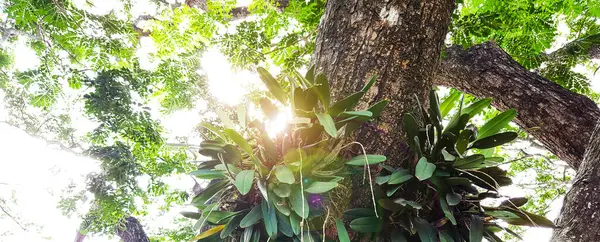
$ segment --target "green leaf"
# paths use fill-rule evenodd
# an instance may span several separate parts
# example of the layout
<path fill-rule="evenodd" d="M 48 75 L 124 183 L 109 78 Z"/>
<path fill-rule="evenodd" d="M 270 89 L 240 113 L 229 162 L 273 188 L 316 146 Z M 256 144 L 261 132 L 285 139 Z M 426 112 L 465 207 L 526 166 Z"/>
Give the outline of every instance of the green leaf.
<path fill-rule="evenodd" d="M 388 182 L 390 179 L 391 175 L 382 176 L 380 175 L 378 176 L 377 176 L 375 180 L 378 185 L 381 185 Z"/>
<path fill-rule="evenodd" d="M 444 118 L 453 108 L 457 100 L 460 98 L 461 94 L 459 91 L 454 91 L 456 92 L 452 92 L 440 105 L 440 113 L 442 118 Z"/>
<path fill-rule="evenodd" d="M 477 138 L 480 139 L 493 135 L 500 131 L 502 129 L 508 126 L 509 122 L 510 122 L 516 117 L 517 113 L 514 109 L 510 109 L 501 113 L 490 120 L 486 122 L 486 124 L 479 129 Z"/>
<path fill-rule="evenodd" d="M 417 217 L 415 218 L 414 219 L 414 225 L 417 232 L 421 241 L 422 242 L 438 242 L 437 234 L 437 230 L 428 222 L 421 218 Z"/>
<path fill-rule="evenodd" d="M 507 206 L 520 207 L 527 203 L 528 201 L 528 199 L 524 197 L 514 197 L 516 198 L 511 198 L 507 200 L 501 202 L 500 206 Z"/>
<path fill-rule="evenodd" d="M 389 198 L 390 197 L 401 187 L 401 184 L 397 185 L 395 185 L 391 186 L 387 189 L 386 194 Z"/>
<path fill-rule="evenodd" d="M 215 196 L 217 192 L 219 192 L 229 184 L 229 181 L 225 180 L 223 180 L 208 186 L 205 190 L 192 199 L 192 204 L 199 206 L 204 205 L 208 201 Z"/>
<path fill-rule="evenodd" d="M 458 204 L 459 204 L 462 199 L 462 196 L 459 194 L 453 192 L 449 192 L 447 193 L 446 194 L 446 200 L 450 206 L 454 206 Z"/>
<path fill-rule="evenodd" d="M 258 187 L 265 200 L 269 200 L 268 194 L 267 191 L 267 187 L 265 181 L 258 179 L 257 184 Z"/>
<path fill-rule="evenodd" d="M 293 229 L 292 229 L 288 216 L 289 216 L 289 212 L 287 215 L 277 212 L 279 213 L 276 213 L 277 217 L 278 228 L 279 232 L 280 232 L 287 237 L 293 237 L 294 235 Z"/>
<path fill-rule="evenodd" d="M 422 209 L 422 205 L 414 201 L 407 200 L 403 198 L 397 198 L 393 200 L 393 202 L 403 206 L 406 207 L 410 207 L 417 210 Z"/>
<path fill-rule="evenodd" d="M 225 227 L 221 232 L 220 237 L 223 239 L 229 236 L 234 230 L 238 228 L 239 225 L 241 220 L 242 220 L 243 216 L 239 215 L 235 215 L 235 216 L 231 218 L 231 220 L 227 223 Z"/>
<path fill-rule="evenodd" d="M 428 162 L 426 157 L 421 157 L 418 162 L 415 169 L 415 176 L 421 181 L 425 180 L 431 177 L 436 168 L 436 165 L 432 164 L 433 163 Z"/>
<path fill-rule="evenodd" d="M 489 136 L 485 138 L 477 140 L 471 145 L 471 148 L 484 149 L 490 148 L 494 147 L 499 146 L 512 141 L 518 137 L 518 134 L 515 132 L 505 132 Z"/>
<path fill-rule="evenodd" d="M 253 151 L 251 146 L 250 145 L 237 131 L 230 129 L 225 129 L 224 132 L 227 136 L 245 152 L 250 155 L 253 155 Z"/>
<path fill-rule="evenodd" d="M 270 206 L 268 205 L 268 201 L 263 200 L 261 204 L 262 215 L 266 231 L 269 237 L 273 239 L 277 236 L 277 220 L 276 213 L 274 209 L 274 206 Z"/>
<path fill-rule="evenodd" d="M 392 185 L 397 184 L 401 184 L 409 180 L 413 177 L 409 172 L 409 171 L 404 169 L 400 169 L 392 173 L 389 179 L 388 184 Z"/>
<path fill-rule="evenodd" d="M 225 136 L 226 138 L 225 134 L 220 131 L 221 129 L 218 128 L 208 123 L 203 122 L 199 124 L 199 126 L 204 128 L 208 130 L 214 134 L 222 140 L 224 141 L 226 140 Z"/>
<path fill-rule="evenodd" d="M 479 166 L 481 164 L 485 161 L 485 157 L 483 155 L 479 154 L 475 154 L 473 155 L 467 156 L 463 158 L 459 158 L 453 165 L 458 168 L 468 169 Z"/>
<path fill-rule="evenodd" d="M 337 187 L 338 183 L 336 182 L 324 182 L 316 181 L 312 183 L 306 188 L 305 189 L 306 192 L 314 194 L 318 194 L 327 192 L 336 187 Z"/>
<path fill-rule="evenodd" d="M 242 234 L 243 240 L 241 241 L 246 242 L 250 242 L 253 234 L 254 228 L 255 227 L 251 226 L 244 229 L 243 236 Z"/>
<path fill-rule="evenodd" d="M 440 242 L 454 242 L 453 238 L 449 235 L 447 231 L 443 230 L 439 230 L 438 233 L 439 231 Z"/>
<path fill-rule="evenodd" d="M 375 83 L 376 79 L 376 75 L 373 75 L 369 81 L 363 88 L 361 91 L 362 92 L 366 93 L 372 86 Z"/>
<path fill-rule="evenodd" d="M 462 130 L 459 135 L 456 142 L 455 147 L 456 152 L 461 155 L 467 150 L 468 145 L 470 142 L 471 136 L 473 136 L 473 132 L 474 131 L 466 129 L 468 130 Z"/>
<path fill-rule="evenodd" d="M 462 114 L 468 114 L 472 117 L 473 117 L 483 110 L 483 109 L 487 107 L 491 104 L 492 100 L 491 98 L 486 98 L 477 101 L 468 106 L 462 110 Z"/>
<path fill-rule="evenodd" d="M 409 140 L 413 140 L 415 136 L 416 137 L 418 136 L 419 130 L 419 125 L 416 119 L 412 114 L 408 113 L 407 112 L 404 116 L 403 120 L 405 132 L 407 133 L 407 139 Z"/>
<path fill-rule="evenodd" d="M 350 242 L 350 239 L 347 231 L 341 219 L 336 219 L 336 226 L 338 233 L 338 238 L 340 242 Z"/>
<path fill-rule="evenodd" d="M 199 220 L 201 216 L 201 214 L 197 212 L 181 211 L 183 212 L 180 212 L 181 215 L 187 218 L 188 218 L 196 220 Z"/>
<path fill-rule="evenodd" d="M 341 113 L 341 115 L 348 116 L 368 117 L 372 117 L 373 113 L 369 111 L 365 110 L 361 111 L 345 111 Z"/>
<path fill-rule="evenodd" d="M 257 67 L 257 71 L 259 74 L 260 78 L 265 84 L 268 89 L 273 95 L 275 98 L 279 100 L 282 104 L 286 104 L 287 102 L 287 96 L 285 92 L 279 83 L 268 71 L 261 67 Z"/>
<path fill-rule="evenodd" d="M 275 207 L 278 211 L 286 216 L 289 216 L 291 211 L 288 204 L 284 201 L 286 199 L 281 199 L 277 197 L 273 197 L 273 203 Z"/>
<path fill-rule="evenodd" d="M 332 137 L 337 137 L 337 130 L 334 122 L 332 118 L 329 114 L 323 113 L 317 113 L 316 115 L 318 119 L 320 124 L 323 126 L 325 131 Z"/>
<path fill-rule="evenodd" d="M 288 184 L 292 184 L 295 182 L 295 178 L 293 172 L 287 166 L 281 165 L 279 165 L 274 168 L 274 172 L 277 178 L 280 182 Z"/>
<path fill-rule="evenodd" d="M 294 234 L 299 235 L 301 231 L 300 222 L 301 224 L 301 218 L 297 215 L 295 213 L 291 213 L 289 217 L 290 223 L 291 226 L 294 233 Z"/>
<path fill-rule="evenodd" d="M 357 92 L 333 104 L 330 109 L 329 112 L 330 115 L 335 117 L 344 111 L 353 109 L 365 93 L 363 92 Z"/>
<path fill-rule="evenodd" d="M 443 148 L 441 152 L 443 156 L 445 161 L 453 161 L 457 158 L 453 155 L 452 155 L 449 153 L 444 149 Z"/>
<path fill-rule="evenodd" d="M 208 212 L 208 214 L 205 210 L 206 216 L 206 221 L 207 221 L 214 224 L 223 224 L 228 221 L 231 217 L 236 215 L 240 213 L 239 212 L 221 211 L 216 211 Z"/>
<path fill-rule="evenodd" d="M 211 180 L 212 179 L 216 179 L 225 178 L 225 174 L 223 172 L 215 170 L 208 170 L 204 169 L 202 170 L 197 170 L 190 173 L 190 175 L 192 175 L 200 179 L 207 179 Z"/>
<path fill-rule="evenodd" d="M 452 211 L 450 207 L 449 207 L 445 197 L 444 196 L 440 196 L 439 199 L 440 206 L 446 217 L 450 220 L 453 225 L 456 225 L 457 223 Z"/>
<path fill-rule="evenodd" d="M 326 113 L 328 111 L 330 104 L 330 87 L 328 81 L 326 77 L 323 73 L 320 73 L 316 75 L 315 90 L 319 99 L 321 102 Z"/>
<path fill-rule="evenodd" d="M 241 228 L 245 228 L 253 225 L 259 221 L 262 217 L 261 218 L 262 209 L 261 211 L 261 206 L 256 206 L 250 210 L 242 220 L 241 219 L 240 226 Z"/>
<path fill-rule="evenodd" d="M 471 218 L 471 222 L 469 228 L 469 241 L 472 242 L 481 242 L 483 239 L 483 229 L 484 231 L 483 224 L 483 220 L 478 216 L 473 215 Z"/>
<path fill-rule="evenodd" d="M 381 155 L 377 155 L 367 154 L 366 156 L 364 155 L 359 155 L 354 157 L 349 161 L 345 163 L 348 165 L 363 166 L 365 165 L 365 158 L 367 159 L 366 163 L 369 165 L 380 163 L 386 160 L 386 156 Z"/>
<path fill-rule="evenodd" d="M 272 103 L 270 99 L 266 98 L 263 98 L 259 100 L 259 104 L 263 112 L 267 118 L 271 120 L 275 120 L 276 119 L 279 112 L 278 108 Z"/>
<path fill-rule="evenodd" d="M 471 185 L 471 181 L 467 178 L 461 177 L 451 177 L 444 179 L 445 183 L 451 186 L 458 185 L 467 186 Z"/>
<path fill-rule="evenodd" d="M 358 218 L 351 221 L 350 224 L 350 228 L 357 232 L 370 233 L 379 232 L 381 229 L 381 219 L 376 217 L 361 217 L 363 218 Z"/>
<path fill-rule="evenodd" d="M 306 219 L 307 217 L 308 219 L 309 211 L 309 206 L 305 196 L 303 196 L 303 192 L 300 188 L 300 186 L 294 186 L 296 187 L 292 188 L 292 192 L 289 199 L 290 199 L 291 206 L 293 211 L 301 217 Z"/>
<path fill-rule="evenodd" d="M 392 212 L 394 212 L 398 211 L 404 207 L 396 203 L 389 199 L 379 199 L 378 202 L 379 205 L 383 208 Z"/>
<path fill-rule="evenodd" d="M 442 119 L 441 113 L 439 105 L 439 99 L 435 91 L 436 90 L 431 90 L 429 94 L 429 102 L 431 113 L 432 118 L 434 117 L 437 119 L 435 120 L 441 121 Z"/>
<path fill-rule="evenodd" d="M 305 75 L 305 79 L 310 82 L 313 83 L 315 82 L 315 65 L 312 65 L 307 71 Z"/>
<path fill-rule="evenodd" d="M 235 181 L 235 185 L 238 189 L 242 195 L 246 195 L 251 189 L 252 187 L 255 174 L 255 170 L 244 170 L 239 172 L 236 176 Z"/>
<path fill-rule="evenodd" d="M 290 185 L 283 183 L 277 185 L 273 188 L 273 192 L 278 196 L 283 198 L 288 197 L 289 197 L 291 192 L 291 188 Z"/>
<path fill-rule="evenodd" d="M 374 210 L 369 208 L 354 208 L 352 209 L 346 210 L 344 213 L 344 217 L 350 220 L 351 220 L 362 217 L 370 217 L 375 216 Z"/>
<path fill-rule="evenodd" d="M 407 240 L 405 236 L 404 236 L 400 230 L 393 230 L 391 234 L 391 242 L 407 242 Z"/>

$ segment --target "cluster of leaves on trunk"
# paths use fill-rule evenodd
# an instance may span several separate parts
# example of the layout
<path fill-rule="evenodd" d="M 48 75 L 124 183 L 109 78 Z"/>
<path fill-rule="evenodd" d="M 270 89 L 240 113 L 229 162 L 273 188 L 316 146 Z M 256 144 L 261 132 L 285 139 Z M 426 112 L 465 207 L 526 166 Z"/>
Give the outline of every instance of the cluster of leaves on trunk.
<path fill-rule="evenodd" d="M 355 106 L 374 82 L 374 78 L 360 91 L 335 102 L 331 100 L 328 80 L 322 73 L 315 74 L 313 68 L 303 77 L 296 72 L 285 74 L 291 89 L 288 93 L 272 75 L 260 67 L 258 71 L 274 99 L 264 98 L 258 101 L 267 119 L 275 119 L 280 109 L 275 103 L 292 106 L 293 119 L 288 122 L 286 130 L 275 137 L 270 137 L 259 119 L 246 122 L 246 118 L 242 113 L 238 119 L 241 131 L 230 128 L 220 128 L 204 123 L 203 127 L 213 132 L 216 138 L 201 142 L 200 154 L 212 158 L 202 163 L 197 171 L 191 173 L 199 178 L 212 180 L 207 188 L 192 199 L 192 204 L 200 209 L 201 213 L 186 213 L 185 216 L 197 219 L 197 228 L 212 227 L 193 238 L 200 241 L 219 241 L 234 237 L 239 241 L 265 241 L 269 238 L 284 241 L 317 241 L 321 239 L 323 228 L 334 222 L 337 197 L 344 196 L 348 199 L 349 190 L 344 184 L 344 180 L 350 173 L 346 166 L 360 166 L 385 161 L 385 156 L 364 154 L 345 161 L 338 155 L 342 149 L 357 143 L 348 143 L 343 139 L 363 124 L 379 116 L 388 101 L 380 101 L 366 110 L 354 111 Z M 340 215 L 345 208 L 338 209 Z"/>
<path fill-rule="evenodd" d="M 375 233 L 375 237 L 391 233 L 392 241 L 462 241 L 477 242 L 485 238 L 491 241 L 502 241 L 494 232 L 505 231 L 518 237 L 513 231 L 501 225 L 501 221 L 514 225 L 554 227 L 553 223 L 545 218 L 525 211 L 518 208 L 527 202 L 527 198 L 510 198 L 503 201 L 497 206 L 485 205 L 484 198 L 505 198 L 499 193 L 499 189 L 512 183 L 505 170 L 499 167 L 505 160 L 500 157 L 488 157 L 473 151 L 493 148 L 507 143 L 517 138 L 518 134 L 511 131 L 498 133 L 516 116 L 515 110 L 508 110 L 491 119 L 479 129 L 468 123 L 470 119 L 490 105 L 492 99 L 481 99 L 464 108 L 460 105 L 458 112 L 444 128 L 441 120 L 448 112 L 450 99 L 439 105 L 437 94 L 433 90 L 428 97 L 430 105 L 427 111 L 422 106 L 420 114 L 405 113 L 403 121 L 409 145 L 415 156 L 403 167 L 391 167 L 380 163 L 382 170 L 376 178 L 376 183 L 381 186 L 381 196 L 377 202 L 377 215 L 372 209 L 358 208 L 346 211 L 345 216 L 351 219 L 350 228 L 360 233 Z M 394 228 L 390 231 L 384 231 L 390 229 L 390 223 Z"/>

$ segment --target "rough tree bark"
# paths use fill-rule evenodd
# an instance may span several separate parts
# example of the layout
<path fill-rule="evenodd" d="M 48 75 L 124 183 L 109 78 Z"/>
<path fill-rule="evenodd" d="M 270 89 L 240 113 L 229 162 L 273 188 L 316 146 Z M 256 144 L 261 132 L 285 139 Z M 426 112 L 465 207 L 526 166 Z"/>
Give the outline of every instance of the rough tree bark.
<path fill-rule="evenodd" d="M 492 97 L 494 106 L 501 110 L 513 108 L 519 112 L 515 122 L 543 144 L 550 151 L 575 169 L 579 168 L 586 147 L 596 123 L 600 116 L 600 110 L 594 102 L 585 96 L 574 93 L 543 77 L 522 67 L 494 43 L 488 42 L 464 50 L 460 47 L 452 47 L 447 49 L 446 58 L 440 65 L 434 81 L 437 84 L 456 88 L 479 97 Z"/>
<path fill-rule="evenodd" d="M 569 242 L 600 241 L 600 232 L 597 227 L 600 227 L 600 195 L 600 124 L 599 122 L 591 136 L 588 147 L 585 153 L 584 157 L 571 188 L 565 197 L 561 213 L 555 224 L 560 227 L 555 229 L 551 241 Z"/>
<path fill-rule="evenodd" d="M 121 239 L 124 242 L 149 242 L 149 240 L 145 232 L 144 231 L 143 227 L 137 219 L 133 217 L 129 217 L 125 219 L 125 227 L 124 231 L 122 228 L 117 228 L 117 234 Z"/>
<path fill-rule="evenodd" d="M 432 77 L 438 63 L 441 50 L 455 4 L 454 0 L 364 1 L 358 0 L 329 0 L 326 5 L 326 9 L 319 28 L 312 63 L 329 78 L 334 99 L 359 91 L 373 75 L 377 75 L 377 82 L 364 97 L 371 103 L 385 99 L 390 101 L 386 110 L 372 128 L 363 128 L 357 135 L 356 140 L 362 143 L 371 152 L 388 156 L 388 164 L 397 165 L 412 157 L 405 142 L 404 133 L 400 119 L 405 112 L 416 111 L 416 96 L 420 102 L 424 102 L 432 85 Z M 362 178 L 358 178 L 353 181 L 352 207 L 371 207 L 371 196 L 367 185 L 362 183 Z M 370 103 L 362 103 L 361 107 L 367 107 Z M 357 154 L 360 147 L 356 147 Z"/>

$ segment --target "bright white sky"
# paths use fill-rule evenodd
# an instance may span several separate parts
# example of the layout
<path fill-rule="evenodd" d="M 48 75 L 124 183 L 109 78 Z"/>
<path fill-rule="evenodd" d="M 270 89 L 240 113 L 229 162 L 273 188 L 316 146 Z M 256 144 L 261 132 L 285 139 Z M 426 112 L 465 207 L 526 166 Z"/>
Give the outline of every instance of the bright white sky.
<path fill-rule="evenodd" d="M 57 207 L 61 195 L 70 183 L 80 186 L 78 190 L 83 189 L 85 175 L 99 170 L 97 161 L 48 146 L 45 142 L 31 137 L 22 131 L 0 123 L 0 154 L 2 154 L 0 176 L 0 198 L 8 201 L 0 200 L 0 204 L 22 224 L 28 231 L 23 230 L 11 219 L 0 212 L 0 241 L 72 241 L 81 221 L 78 216 L 69 217 L 63 216 Z M 240 104 L 252 86 L 259 82 L 257 76 L 247 71 L 233 71 L 225 57 L 214 48 L 203 54 L 203 68 L 198 72 L 203 72 L 209 77 L 209 87 L 212 94 L 229 106 Z M 191 135 L 196 124 L 203 118 L 199 113 L 206 108 L 206 103 L 199 101 L 197 107 L 191 110 L 181 111 L 165 116 L 160 117 L 171 138 L 178 136 L 188 136 L 192 144 L 200 143 L 198 137 Z M 34 68 L 40 64 L 34 52 L 24 45 L 18 45 L 15 50 L 19 54 L 15 56 L 16 68 L 20 70 Z M 162 214 L 153 210 L 151 215 L 141 220 L 148 230 L 157 229 L 156 224 L 167 227 L 181 209 L 176 208 L 168 214 Z M 119 0 L 94 0 L 95 6 L 90 11 L 97 14 L 105 14 L 113 10 L 123 10 Z M 548 241 L 552 232 L 547 229 L 532 228 L 527 231 L 524 241 Z M 193 182 L 189 177 L 180 176 L 167 179 L 168 184 L 184 189 L 192 188 Z M 133 10 L 140 14 L 156 12 L 156 6 L 146 0 L 138 0 Z M 153 51 L 153 42 L 148 38 L 143 38 L 138 56 L 143 58 Z M 589 75 L 595 90 L 600 92 L 600 74 L 595 76 L 580 66 L 579 70 Z M 549 217 L 553 219 L 558 213 L 563 199 L 558 199 L 553 205 Z M 88 237 L 85 241 L 94 242 L 119 241 L 115 238 L 97 237 Z M 524 196 L 526 192 L 512 187 L 504 192 L 516 196 Z M 6 120 L 6 111 L 2 109 L 4 105 L 0 100 L 0 121 Z M 83 121 L 80 126 L 84 130 L 88 130 L 91 125 Z M 554 48 L 558 48 L 565 40 L 559 39 Z M 85 214 L 86 206 L 82 206 L 78 213 Z M 250 0 L 238 1 L 240 6 L 247 4 Z M 86 0 L 74 0 L 80 6 Z M 281 120 L 285 120 L 288 114 L 281 114 Z M 275 131 L 279 124 L 270 124 Z M 147 66 L 151 68 L 152 62 L 148 61 Z"/>

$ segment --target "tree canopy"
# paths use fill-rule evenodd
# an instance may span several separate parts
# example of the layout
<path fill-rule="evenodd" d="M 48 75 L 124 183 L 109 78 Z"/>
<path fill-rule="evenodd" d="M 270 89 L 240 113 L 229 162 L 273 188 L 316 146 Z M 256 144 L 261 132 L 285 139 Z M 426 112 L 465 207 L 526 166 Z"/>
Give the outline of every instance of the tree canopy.
<path fill-rule="evenodd" d="M 83 234 L 118 235 L 118 227 L 126 227 L 129 216 L 137 217 L 142 221 L 150 205 L 160 200 L 164 211 L 168 211 L 190 202 L 208 183 L 196 177 L 196 186 L 192 192 L 171 187 L 165 182 L 168 176 L 193 172 L 211 156 L 198 151 L 202 142 L 215 139 L 213 126 L 240 129 L 239 122 L 245 109 L 249 117 L 265 109 L 265 97 L 280 99 L 271 87 L 257 80 L 266 74 L 255 71 L 260 67 L 268 69 L 287 94 L 297 87 L 291 77 L 302 79 L 310 67 L 326 5 L 325 0 L 255 0 L 242 2 L 233 0 L 198 0 L 176 1 L 154 0 L 74 0 L 58 1 L 36 0 L 0 0 L 0 35 L 0 86 L 8 113 L 5 122 L 68 152 L 91 157 L 100 162 L 101 172 L 87 175 L 86 188 L 93 202 L 79 230 Z M 457 2 L 452 14 L 441 58 L 450 58 L 452 48 L 466 49 L 492 41 L 523 67 L 573 92 L 584 95 L 596 102 L 600 100 L 597 89 L 600 49 L 600 2 L 592 0 L 543 1 L 537 0 L 466 0 Z M 523 128 L 508 122 L 502 124 L 502 131 L 516 133 L 516 141 L 501 147 L 494 146 L 474 152 L 482 156 L 502 158 L 515 183 L 510 189 L 529 198 L 521 208 L 533 214 L 544 215 L 550 212 L 552 203 L 565 194 L 574 171 L 560 157 L 547 151 L 547 147 Z M 476 104 L 481 100 L 451 87 L 438 87 L 444 127 L 454 117 L 460 117 L 462 107 Z M 175 135 L 165 128 L 165 120 L 177 113 L 192 110 L 203 118 L 194 121 L 193 131 L 184 135 Z M 182 217 L 182 229 L 148 234 L 153 241 L 189 240 L 200 233 L 199 227 Z M 243 73 L 236 78 L 244 80 L 241 97 L 215 95 L 214 86 L 220 85 L 228 92 L 231 82 L 210 77 L 215 72 Z M 516 115 L 490 107 L 482 108 L 471 122 L 480 127 L 504 115 Z M 85 196 L 83 190 L 65 196 L 59 207 L 67 214 L 72 213 Z M 315 116 L 327 135 L 334 137 L 338 127 L 328 128 L 325 122 L 343 117 L 329 113 L 333 118 Z M 383 9 L 372 14 L 383 19 L 397 19 L 399 13 Z M 229 69 L 215 70 L 210 68 L 220 55 L 227 59 Z M 229 177 L 242 194 L 237 177 Z M 506 239 L 514 239 L 512 232 L 500 234 Z M 149 179 L 148 185 L 142 187 L 139 179 Z M 522 229 L 510 225 L 511 229 L 522 235 Z M 362 19 L 351 19 L 350 24 L 360 24 Z M 280 114 L 265 112 L 275 120 Z M 333 43 L 337 39 L 324 39 Z"/>

